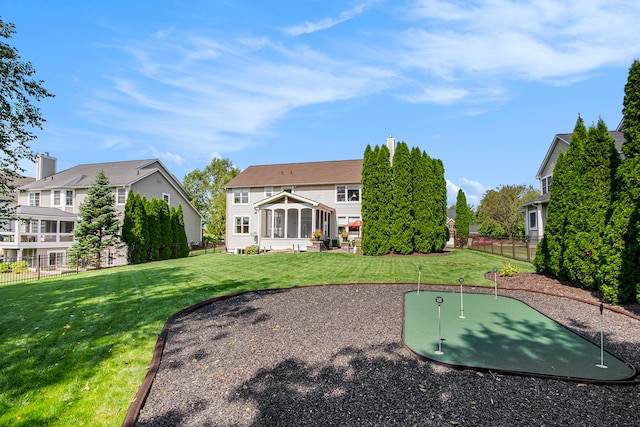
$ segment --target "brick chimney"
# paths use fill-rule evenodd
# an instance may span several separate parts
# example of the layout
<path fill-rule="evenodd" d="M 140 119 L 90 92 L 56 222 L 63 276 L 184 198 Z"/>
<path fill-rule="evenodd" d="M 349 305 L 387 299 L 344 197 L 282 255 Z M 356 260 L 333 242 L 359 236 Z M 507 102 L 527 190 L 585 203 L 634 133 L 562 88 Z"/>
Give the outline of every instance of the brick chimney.
<path fill-rule="evenodd" d="M 36 180 L 44 179 L 53 175 L 56 173 L 56 167 L 57 159 L 53 157 L 49 156 L 48 151 L 43 154 L 36 154 Z"/>

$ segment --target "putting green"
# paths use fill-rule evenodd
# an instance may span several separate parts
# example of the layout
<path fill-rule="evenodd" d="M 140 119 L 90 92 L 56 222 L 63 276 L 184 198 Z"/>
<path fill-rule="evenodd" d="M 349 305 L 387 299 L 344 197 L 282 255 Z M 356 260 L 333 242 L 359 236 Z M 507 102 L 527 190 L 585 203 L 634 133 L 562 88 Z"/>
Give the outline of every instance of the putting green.
<path fill-rule="evenodd" d="M 606 382 L 619 382 L 628 380 L 636 376 L 636 368 L 606 350 L 602 353 L 600 346 L 573 332 L 520 301 L 512 298 L 485 294 L 464 293 L 461 300 L 460 293 L 414 291 L 405 293 L 404 303 L 403 342 L 416 355 L 451 365 L 486 370 L 493 370 L 521 374 L 558 377 L 583 381 Z M 601 316 L 598 307 L 593 307 L 594 316 Z M 439 315 L 436 297 L 442 298 Z"/>

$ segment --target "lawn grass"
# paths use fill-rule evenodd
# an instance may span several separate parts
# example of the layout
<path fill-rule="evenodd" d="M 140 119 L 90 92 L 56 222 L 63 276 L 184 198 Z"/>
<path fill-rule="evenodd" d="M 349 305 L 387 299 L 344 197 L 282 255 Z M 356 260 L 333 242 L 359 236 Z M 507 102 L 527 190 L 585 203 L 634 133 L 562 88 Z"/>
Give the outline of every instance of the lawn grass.
<path fill-rule="evenodd" d="M 483 278 L 484 273 L 505 263 L 504 258 L 467 250 L 457 250 L 447 256 L 367 257 L 338 253 L 310 253 L 237 256 L 209 253 L 181 259 L 108 269 L 35 282 L 0 285 L 0 425 L 24 426 L 29 425 L 119 425 L 148 368 L 157 336 L 168 317 L 181 309 L 207 299 L 227 294 L 264 289 L 335 283 L 415 283 L 421 265 L 421 283 L 456 284 L 462 276 L 466 285 L 490 286 L 494 283 Z M 522 272 L 534 271 L 530 264 L 510 260 Z"/>

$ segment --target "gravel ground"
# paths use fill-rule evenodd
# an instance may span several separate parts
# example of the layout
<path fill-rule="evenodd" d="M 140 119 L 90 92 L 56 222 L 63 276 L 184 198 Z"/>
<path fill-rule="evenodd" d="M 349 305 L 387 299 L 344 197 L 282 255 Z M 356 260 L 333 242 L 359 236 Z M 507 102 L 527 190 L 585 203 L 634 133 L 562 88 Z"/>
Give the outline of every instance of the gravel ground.
<path fill-rule="evenodd" d="M 171 322 L 160 366 L 138 420 L 138 426 L 329 426 L 505 426 L 528 425 L 640 426 L 640 385 L 601 385 L 453 369 L 431 362 L 418 362 L 401 344 L 403 292 L 415 289 L 416 285 L 339 285 L 251 293 L 211 304 Z M 499 294 L 516 297 L 577 332 L 599 342 L 599 296 L 535 274 L 520 274 L 513 278 L 499 278 Z M 640 363 L 640 311 L 637 305 L 605 310 L 605 347 L 638 367 Z M 425 286 L 424 290 L 456 291 L 457 287 Z"/>

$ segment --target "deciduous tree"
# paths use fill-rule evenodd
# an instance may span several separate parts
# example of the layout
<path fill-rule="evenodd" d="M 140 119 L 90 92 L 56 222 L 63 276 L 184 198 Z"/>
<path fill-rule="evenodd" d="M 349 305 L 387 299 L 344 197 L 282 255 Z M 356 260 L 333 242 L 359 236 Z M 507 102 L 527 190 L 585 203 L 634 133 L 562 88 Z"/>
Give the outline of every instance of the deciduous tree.
<path fill-rule="evenodd" d="M 45 121 L 40 111 L 32 102 L 55 96 L 44 88 L 42 80 L 36 80 L 32 78 L 36 72 L 31 63 L 22 61 L 17 50 L 4 41 L 0 41 L 0 148 L 2 152 L 0 159 L 0 195 L 5 196 L 0 198 L 0 216 L 6 218 L 15 216 L 14 208 L 10 206 L 15 188 L 14 182 L 24 170 L 20 165 L 21 160 L 33 160 L 33 154 L 29 145 L 36 137 L 32 129 L 40 129 Z M 15 32 L 15 26 L 0 19 L 0 39 L 9 40 Z"/>

